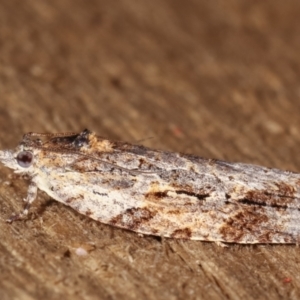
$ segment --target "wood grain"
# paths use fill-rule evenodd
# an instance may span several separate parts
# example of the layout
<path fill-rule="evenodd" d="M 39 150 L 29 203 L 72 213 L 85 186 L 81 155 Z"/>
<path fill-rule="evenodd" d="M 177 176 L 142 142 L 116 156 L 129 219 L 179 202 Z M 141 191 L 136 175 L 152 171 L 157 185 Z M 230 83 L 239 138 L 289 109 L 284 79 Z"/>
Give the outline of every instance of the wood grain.
<path fill-rule="evenodd" d="M 300 101 L 299 97 L 300 55 L 299 2 L 295 0 L 287 3 L 278 0 L 256 1 L 203 1 L 155 0 L 151 1 L 129 0 L 122 1 L 78 0 L 27 1 L 12 0 L 0 2 L 0 126 L 0 145 L 2 149 L 14 147 L 26 131 L 44 132 L 79 131 L 87 128 L 112 139 L 141 142 L 150 147 L 192 153 L 202 156 L 257 164 L 300 172 L 299 144 Z M 8 225 L 5 221 L 13 212 L 21 210 L 28 183 L 0 166 L 0 299 L 146 299 L 299 299 L 299 248 L 295 246 L 245 246 L 235 245 L 225 248 L 209 243 L 140 237 L 136 234 L 97 223 L 50 199 L 47 195 L 40 193 L 28 219 Z M 84 257 L 77 254 L 80 248 L 86 249 L 88 254 Z"/>

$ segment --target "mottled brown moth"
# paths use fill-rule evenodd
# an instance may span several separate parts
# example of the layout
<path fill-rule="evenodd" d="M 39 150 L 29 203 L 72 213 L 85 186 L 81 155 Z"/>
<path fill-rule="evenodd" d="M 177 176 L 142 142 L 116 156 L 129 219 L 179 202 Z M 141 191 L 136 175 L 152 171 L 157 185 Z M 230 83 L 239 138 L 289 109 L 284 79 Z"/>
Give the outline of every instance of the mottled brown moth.
<path fill-rule="evenodd" d="M 200 158 L 195 156 L 149 149 L 143 146 L 122 142 L 116 142 L 98 136 L 87 129 L 78 134 L 72 133 L 44 134 L 32 133 L 25 134 L 17 149 L 0 151 L 0 161 L 17 173 L 28 175 L 31 179 L 24 211 L 8 220 L 12 221 L 27 214 L 31 203 L 36 199 L 38 189 L 45 191 L 50 197 L 71 207 L 80 213 L 100 222 L 144 234 L 174 238 L 233 243 L 299 243 L 300 228 L 298 224 L 300 219 L 300 174 L 247 164 Z"/>

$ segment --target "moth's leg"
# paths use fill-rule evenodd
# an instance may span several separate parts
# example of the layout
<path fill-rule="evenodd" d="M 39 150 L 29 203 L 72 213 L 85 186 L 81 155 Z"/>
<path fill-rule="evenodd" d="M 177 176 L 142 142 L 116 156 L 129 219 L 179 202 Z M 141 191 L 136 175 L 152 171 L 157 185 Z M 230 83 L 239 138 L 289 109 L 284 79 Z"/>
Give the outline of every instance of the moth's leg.
<path fill-rule="evenodd" d="M 36 184 L 35 182 L 31 182 L 28 188 L 28 190 L 27 197 L 22 200 L 26 203 L 26 204 L 22 213 L 23 215 L 27 215 L 31 204 L 36 198 L 37 197 L 37 193 L 38 189 Z"/>
<path fill-rule="evenodd" d="M 28 188 L 28 190 L 27 197 L 22 200 L 26 203 L 24 209 L 21 213 L 12 216 L 6 221 L 10 223 L 11 223 L 16 220 L 20 219 L 27 215 L 32 202 L 36 199 L 38 190 L 37 186 L 35 182 L 31 182 Z"/>

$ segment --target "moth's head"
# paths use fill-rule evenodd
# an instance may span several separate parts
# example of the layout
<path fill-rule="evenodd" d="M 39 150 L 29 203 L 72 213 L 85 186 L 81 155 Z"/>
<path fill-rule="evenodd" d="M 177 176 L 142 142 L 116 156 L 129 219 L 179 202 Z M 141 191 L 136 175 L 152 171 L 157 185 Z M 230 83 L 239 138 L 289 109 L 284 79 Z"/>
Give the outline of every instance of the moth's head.
<path fill-rule="evenodd" d="M 14 150 L 6 150 L 0 151 L 0 162 L 1 162 L 6 166 L 12 169 L 17 173 L 20 173 L 29 174 L 34 171 L 33 170 L 34 158 L 34 151 L 31 149 L 25 149 L 22 144 Z"/>
<path fill-rule="evenodd" d="M 76 155 L 72 159 L 69 154 L 71 153 L 76 154 L 85 153 L 85 150 L 90 147 L 90 143 L 95 139 L 95 135 L 87 129 L 78 134 L 70 133 L 72 134 L 45 134 L 29 133 L 24 135 L 23 139 L 19 145 L 15 150 L 6 150 L 0 151 L 0 161 L 6 166 L 12 169 L 17 173 L 32 175 L 36 172 L 37 168 L 36 167 L 41 165 L 41 157 L 49 160 L 58 167 L 64 166 L 77 159 Z M 54 158 L 60 155 L 60 159 L 56 159 Z M 45 139 L 41 141 L 40 137 Z M 50 163 L 46 159 L 46 163 Z M 39 137 L 36 140 L 35 137 Z M 66 155 L 66 157 L 62 156 Z"/>

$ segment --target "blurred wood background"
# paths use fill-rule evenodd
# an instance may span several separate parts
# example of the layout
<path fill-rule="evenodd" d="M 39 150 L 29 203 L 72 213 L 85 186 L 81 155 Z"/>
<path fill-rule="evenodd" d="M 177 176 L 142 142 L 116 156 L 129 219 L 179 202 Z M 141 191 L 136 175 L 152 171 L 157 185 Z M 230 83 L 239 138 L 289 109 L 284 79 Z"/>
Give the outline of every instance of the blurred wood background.
<path fill-rule="evenodd" d="M 112 139 L 134 142 L 142 140 L 149 147 L 195 154 L 200 156 L 252 163 L 300 172 L 300 155 L 298 158 L 300 111 L 300 28 L 299 24 L 300 2 L 272 0 L 261 1 L 131 0 L 100 1 L 66 0 L 39 1 L 1 0 L 0 5 L 0 149 L 15 147 L 27 131 L 46 132 L 78 131 L 87 128 Z M 4 221 L 14 212 L 21 210 L 28 183 L 0 165 L 0 299 L 262 299 L 299 299 L 300 251 L 297 246 L 277 245 L 242 246 L 237 244 L 223 249 L 212 243 L 140 237 L 136 234 L 97 223 L 40 193 L 27 220 L 8 224 Z M 82 248 L 88 252 L 86 256 L 79 255 Z"/>

